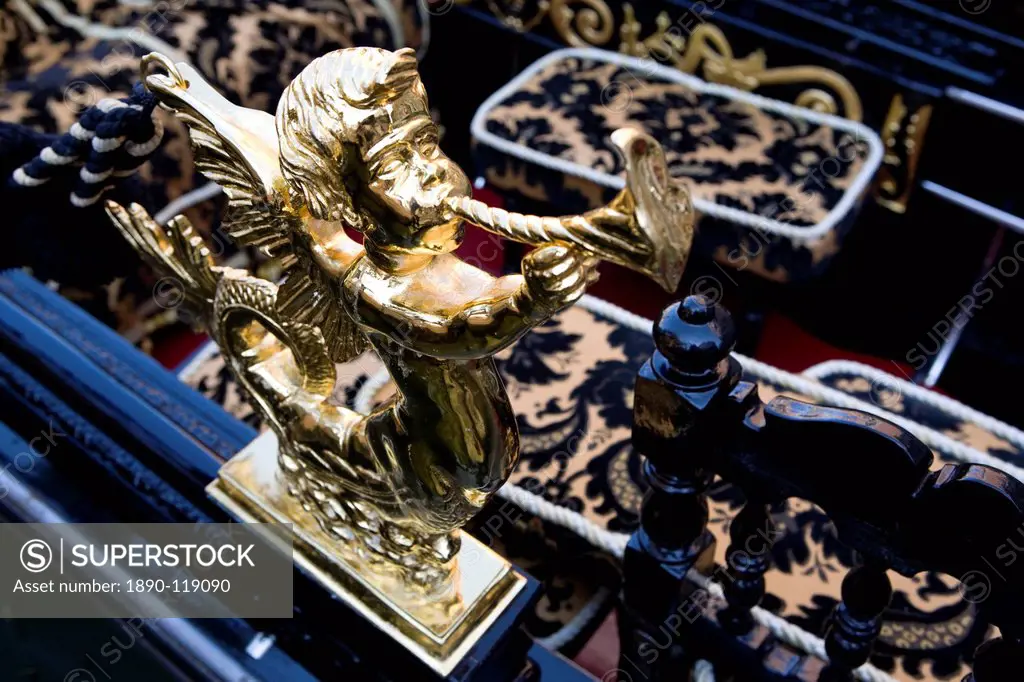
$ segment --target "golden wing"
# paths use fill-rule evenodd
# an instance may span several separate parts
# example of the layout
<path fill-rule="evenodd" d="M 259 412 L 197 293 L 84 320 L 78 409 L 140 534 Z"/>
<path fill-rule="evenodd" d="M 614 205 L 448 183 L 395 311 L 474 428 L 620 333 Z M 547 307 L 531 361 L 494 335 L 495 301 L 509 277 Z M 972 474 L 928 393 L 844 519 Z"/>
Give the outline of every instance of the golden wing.
<path fill-rule="evenodd" d="M 298 203 L 301 199 L 291 197 L 280 167 L 277 133 L 273 116 L 264 112 L 233 105 L 211 87 L 193 67 L 184 63 L 173 63 L 163 55 L 152 53 L 142 59 L 142 73 L 147 88 L 188 126 L 198 169 L 208 178 L 222 187 L 228 199 L 221 227 L 240 245 L 258 247 L 264 254 L 279 259 L 284 275 L 277 298 L 279 311 L 285 319 L 319 328 L 326 342 L 332 360 L 344 363 L 367 348 L 365 337 L 343 309 L 337 279 L 338 274 L 325 271 L 313 254 L 325 228 L 321 223 L 316 230 L 310 229 L 311 219 Z M 333 252 L 362 253 L 358 244 L 346 236 L 339 224 L 330 227 Z M 337 248 L 338 241 L 347 241 L 346 249 Z"/>
<path fill-rule="evenodd" d="M 106 203 L 106 212 L 125 238 L 154 270 L 177 284 L 172 284 L 171 297 L 181 296 L 181 302 L 189 312 L 198 317 L 197 322 L 205 317 L 212 308 L 217 286 L 221 275 L 203 238 L 183 215 L 175 216 L 165 228 L 154 221 L 141 205 L 134 203 L 127 209 L 108 199 Z"/>

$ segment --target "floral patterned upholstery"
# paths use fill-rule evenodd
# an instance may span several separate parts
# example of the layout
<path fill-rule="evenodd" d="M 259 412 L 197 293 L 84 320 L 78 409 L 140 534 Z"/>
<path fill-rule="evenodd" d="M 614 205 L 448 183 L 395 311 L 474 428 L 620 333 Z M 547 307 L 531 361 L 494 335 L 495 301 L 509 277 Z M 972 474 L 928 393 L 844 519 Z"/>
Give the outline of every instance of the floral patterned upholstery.
<path fill-rule="evenodd" d="M 62 0 L 66 14 L 88 23 L 83 31 L 64 26 L 58 14 L 48 15 L 49 4 L 36 6 L 36 16 L 44 22 L 45 31 L 33 31 L 17 13 L 5 8 L 22 49 L 4 52 L 5 90 L 0 108 L 2 120 L 27 123 L 51 132 L 62 132 L 73 122 L 74 108 L 103 97 L 124 96 L 120 80 L 135 82 L 138 75 L 138 56 L 165 46 L 190 61 L 233 102 L 250 107 L 272 111 L 284 88 L 309 61 L 330 50 L 355 45 L 398 46 L 389 25 L 373 0 L 322 0 L 312 3 L 295 0 L 205 0 L 195 3 L 175 2 L 122 3 L 115 0 Z M 104 26 L 120 32 L 102 41 L 92 36 Z M 420 40 L 414 33 L 412 46 Z"/>
<path fill-rule="evenodd" d="M 185 0 L 126 2 L 115 0 L 28 0 L 19 12 L 11 2 L 0 8 L 0 122 L 21 124 L 43 133 L 64 134 L 87 108 L 104 98 L 124 99 L 139 78 L 139 58 L 151 51 L 176 52 L 175 58 L 187 59 L 233 102 L 249 107 L 272 111 L 285 87 L 311 60 L 333 49 L 356 45 L 421 46 L 422 21 L 416 0 Z M 140 323 L 153 311 L 151 286 L 142 285 L 138 277 L 139 266 L 136 257 L 102 259 L 88 272 L 67 266 L 66 261 L 82 251 L 75 248 L 57 254 L 49 243 L 32 251 L 30 262 L 4 263 L 17 266 L 30 265 L 41 278 L 57 281 L 63 293 L 120 331 L 138 330 Z M 208 182 L 195 170 L 185 125 L 161 109 L 165 132 L 162 145 L 138 171 L 142 191 L 118 201 L 138 201 L 154 214 L 174 200 Z M 123 244 L 99 205 L 77 210 L 68 205 L 79 233 L 94 235 L 88 249 L 121 254 Z M 208 201 L 184 212 L 203 233 L 210 234 L 216 226 L 219 209 Z M 32 201 L 36 189 L 10 186 L 5 191 L 24 195 L 17 201 Z"/>
<path fill-rule="evenodd" d="M 643 491 L 640 462 L 630 446 L 632 387 L 636 371 L 651 353 L 650 323 L 595 299 L 585 298 L 582 304 L 568 310 L 501 355 L 499 364 L 519 420 L 523 454 L 510 481 L 580 514 L 599 529 L 627 533 L 636 528 Z M 988 454 L 1005 462 L 1007 468 L 1024 465 L 1024 433 L 982 415 L 972 416 L 967 408 L 883 373 L 846 362 L 838 373 L 823 365 L 800 377 L 741 357 L 747 379 L 758 381 L 761 398 L 767 401 L 781 393 L 811 402 L 872 410 L 891 419 L 908 418 L 915 433 L 934 442 L 938 464 L 957 460 L 962 454 L 943 444 L 955 441 L 982 458 Z M 618 590 L 618 562 L 566 528 L 541 520 L 499 500 L 481 514 L 472 532 L 544 582 L 544 595 L 527 627 L 537 637 L 550 637 L 583 614 L 595 628 Z M 976 620 L 976 606 L 961 599 L 954 577 L 925 573 L 910 579 L 893 574 L 894 597 L 872 662 L 901 680 L 959 680 L 966 673 L 965 658 L 984 637 L 986 627 Z M 822 636 L 828 615 L 839 599 L 842 578 L 854 560 L 821 510 L 801 500 L 789 500 L 774 516 L 784 533 L 773 548 L 773 567 L 767 576 L 768 595 L 763 605 L 806 629 Z M 182 379 L 241 418 L 255 420 L 211 344 L 180 372 Z M 338 401 L 365 408 L 385 398 L 393 389 L 375 356 L 367 355 L 339 368 Z M 743 503 L 737 490 L 720 482 L 711 491 L 711 528 L 718 539 L 718 561 L 723 564 L 729 523 Z M 583 627 L 567 640 L 558 639 L 571 654 L 594 630 Z M 592 606 L 603 598 L 604 610 Z"/>
<path fill-rule="evenodd" d="M 664 145 L 672 174 L 690 178 L 701 223 L 696 248 L 730 266 L 779 281 L 804 278 L 820 272 L 839 249 L 856 216 L 858 206 L 882 157 L 879 137 L 862 125 L 705 82 L 655 63 L 594 50 L 558 50 L 529 67 L 481 106 L 472 125 L 478 170 L 492 186 L 516 198 L 562 213 L 583 211 L 606 203 L 622 185 L 622 164 L 610 142 L 610 132 L 622 126 L 642 126 Z"/>

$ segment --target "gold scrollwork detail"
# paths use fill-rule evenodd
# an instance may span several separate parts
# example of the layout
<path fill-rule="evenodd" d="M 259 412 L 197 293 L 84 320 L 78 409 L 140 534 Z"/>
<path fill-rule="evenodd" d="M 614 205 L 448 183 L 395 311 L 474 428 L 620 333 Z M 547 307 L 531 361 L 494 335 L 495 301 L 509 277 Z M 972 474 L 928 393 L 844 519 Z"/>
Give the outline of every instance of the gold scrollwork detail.
<path fill-rule="evenodd" d="M 876 192 L 878 203 L 899 214 L 905 213 L 916 173 L 925 135 L 929 124 L 932 110 L 932 105 L 924 105 L 911 112 L 901 94 L 896 94 L 893 99 L 882 131 L 885 153 L 880 171 Z"/>
<path fill-rule="evenodd" d="M 614 35 L 615 23 L 612 11 L 604 0 L 552 0 L 550 13 L 552 22 L 559 35 L 570 45 L 575 47 L 602 46 L 608 43 Z M 586 5 L 578 10 L 571 5 Z"/>
<path fill-rule="evenodd" d="M 684 31 L 673 32 L 673 24 L 667 13 L 663 12 L 656 18 L 655 30 L 649 37 L 641 39 L 642 27 L 629 3 L 623 5 L 624 19 L 620 32 L 621 37 L 620 52 L 633 56 L 652 59 L 672 65 L 685 73 L 696 74 L 699 67 L 705 80 L 751 91 L 763 86 L 803 83 L 816 83 L 835 93 L 842 104 L 842 115 L 852 120 L 862 120 L 862 108 L 860 99 L 852 85 L 847 79 L 834 71 L 818 66 L 801 66 L 768 68 L 764 50 L 758 50 L 742 58 L 735 57 L 731 46 L 721 29 L 709 23 L 701 23 L 690 31 L 688 38 L 682 35 L 690 26 L 683 27 Z M 840 108 L 834 96 L 819 86 L 804 91 L 796 99 L 796 105 L 831 114 L 840 113 Z"/>
<path fill-rule="evenodd" d="M 816 88 L 812 88 L 802 92 L 796 99 L 794 103 L 798 106 L 826 113 L 838 112 L 838 106 L 833 96 L 829 93 L 823 90 Z"/>
<path fill-rule="evenodd" d="M 820 85 L 801 92 L 795 101 L 795 105 L 830 114 L 842 114 L 848 119 L 860 121 L 862 117 L 861 101 L 851 83 L 840 74 L 820 66 L 768 67 L 765 51 L 759 50 L 738 59 L 723 32 L 717 26 L 704 22 L 693 28 L 688 24 L 676 31 L 667 11 L 658 14 L 654 32 L 642 39 L 643 28 L 630 3 L 623 6 L 624 18 L 619 30 L 621 40 L 618 51 L 625 54 L 669 64 L 685 73 L 696 74 L 699 67 L 705 80 L 751 91 L 763 86 L 814 83 Z M 556 31 L 563 41 L 573 47 L 604 46 L 612 39 L 615 24 L 613 12 L 605 0 L 539 0 L 535 14 L 526 20 L 521 14 L 525 4 L 519 0 L 510 11 L 500 6 L 497 0 L 486 0 L 492 13 L 509 27 L 521 32 L 530 31 L 549 15 Z"/>
<path fill-rule="evenodd" d="M 537 0 L 533 16 L 526 17 L 528 0 L 486 0 L 486 4 L 493 16 L 512 29 L 524 33 L 533 29 L 549 16 L 556 31 L 567 44 L 576 47 L 603 46 L 611 40 L 615 32 L 615 16 L 605 0 Z M 454 0 L 458 5 L 469 5 L 474 0 Z"/>
<path fill-rule="evenodd" d="M 807 83 L 817 85 L 801 92 L 795 100 L 796 105 L 823 113 L 840 114 L 851 120 L 861 121 L 863 113 L 860 99 L 850 81 L 833 70 L 813 65 L 768 68 L 766 53 L 759 49 L 742 58 L 735 57 L 731 46 L 721 29 L 702 20 L 695 27 L 690 23 L 676 27 L 667 12 L 660 12 L 655 21 L 655 31 L 642 39 L 643 28 L 630 4 L 623 3 L 623 22 L 619 28 L 620 40 L 619 51 L 630 56 L 653 59 L 661 63 L 671 65 L 683 72 L 696 75 L 699 67 L 705 80 L 749 91 L 765 86 Z M 528 32 L 550 16 L 553 27 L 564 42 L 573 47 L 605 47 L 615 33 L 615 16 L 606 0 L 537 0 L 535 14 L 525 19 L 526 0 L 487 0 L 487 5 L 494 16 L 516 31 Z M 469 4 L 473 0 L 454 0 L 459 4 Z"/>

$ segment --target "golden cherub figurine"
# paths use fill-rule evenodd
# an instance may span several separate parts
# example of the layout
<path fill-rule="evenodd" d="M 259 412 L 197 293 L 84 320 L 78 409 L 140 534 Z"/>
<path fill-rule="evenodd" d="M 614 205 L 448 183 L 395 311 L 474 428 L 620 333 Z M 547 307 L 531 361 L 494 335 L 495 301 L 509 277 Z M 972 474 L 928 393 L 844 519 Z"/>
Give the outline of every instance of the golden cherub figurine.
<path fill-rule="evenodd" d="M 454 532 L 477 513 L 514 470 L 519 448 L 515 417 L 492 356 L 582 296 L 600 258 L 641 270 L 672 290 L 680 278 L 693 235 L 693 212 L 686 187 L 669 178 L 661 147 L 640 131 L 618 130 L 614 138 L 627 162 L 627 188 L 608 206 L 578 217 L 542 218 L 509 213 L 470 199 L 471 186 L 464 172 L 442 153 L 413 51 L 349 47 L 314 60 L 287 88 L 274 115 L 230 105 L 189 66 L 152 53 L 143 60 L 146 87 L 189 125 L 198 168 L 223 187 L 229 202 L 222 226 L 239 244 L 257 246 L 279 259 L 287 275 L 279 284 L 213 262 L 203 241 L 181 215 L 161 228 L 137 205 L 127 210 L 111 202 L 107 210 L 121 231 L 157 269 L 181 280 L 188 304 L 204 322 L 239 381 L 280 441 L 279 463 L 291 491 L 331 534 L 351 549 L 423 587 L 443 582 L 458 547 Z M 394 398 L 370 414 L 359 414 L 332 401 L 337 366 L 369 347 L 379 355 L 399 388 Z M 462 238 L 464 219 L 519 241 L 541 245 L 523 259 L 522 274 L 493 277 L 452 255 Z M 363 233 L 362 245 L 345 234 L 346 225 Z"/>

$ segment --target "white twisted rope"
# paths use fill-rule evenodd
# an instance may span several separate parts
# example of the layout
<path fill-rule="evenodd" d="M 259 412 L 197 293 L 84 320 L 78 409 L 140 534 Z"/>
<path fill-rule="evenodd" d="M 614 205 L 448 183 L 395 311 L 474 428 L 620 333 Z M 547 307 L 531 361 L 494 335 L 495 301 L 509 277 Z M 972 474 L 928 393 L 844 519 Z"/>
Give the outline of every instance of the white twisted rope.
<path fill-rule="evenodd" d="M 701 659 L 696 662 L 693 669 L 693 674 L 692 678 L 693 682 L 716 682 L 712 665 L 709 661 Z"/>
<path fill-rule="evenodd" d="M 521 508 L 529 513 L 569 529 L 596 547 L 621 558 L 629 539 L 628 535 L 607 531 L 590 522 L 579 513 L 551 502 L 515 484 L 507 483 L 498 490 L 497 495 Z"/>
<path fill-rule="evenodd" d="M 535 641 L 552 650 L 557 650 L 571 641 L 580 634 L 601 610 L 613 595 L 611 591 L 604 587 L 600 587 L 595 593 L 572 619 L 556 632 L 546 637 L 536 639 Z"/>

